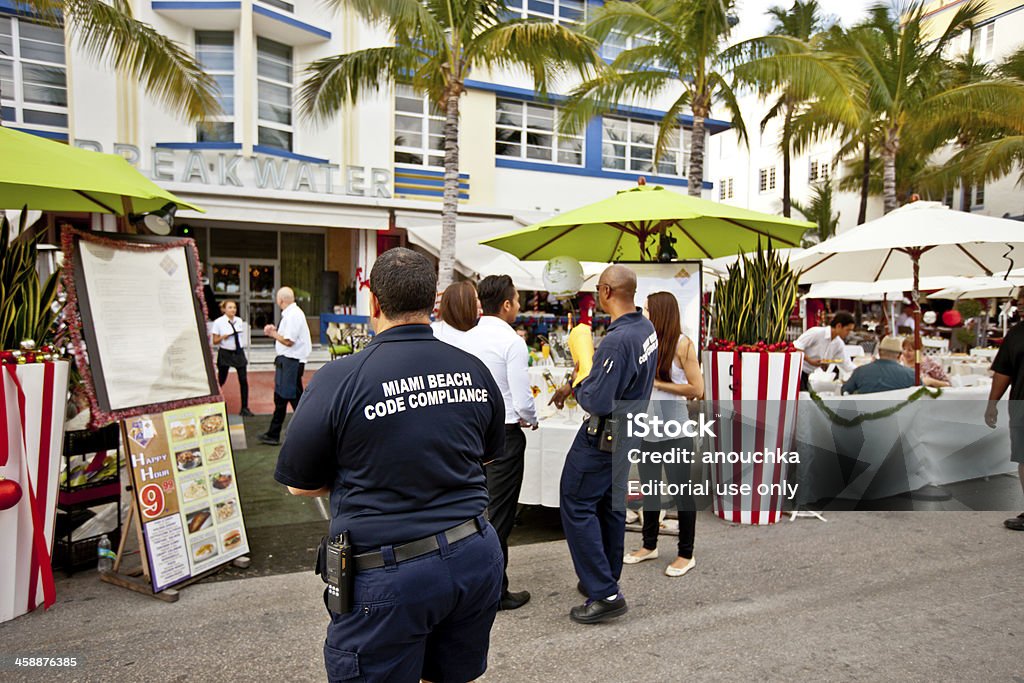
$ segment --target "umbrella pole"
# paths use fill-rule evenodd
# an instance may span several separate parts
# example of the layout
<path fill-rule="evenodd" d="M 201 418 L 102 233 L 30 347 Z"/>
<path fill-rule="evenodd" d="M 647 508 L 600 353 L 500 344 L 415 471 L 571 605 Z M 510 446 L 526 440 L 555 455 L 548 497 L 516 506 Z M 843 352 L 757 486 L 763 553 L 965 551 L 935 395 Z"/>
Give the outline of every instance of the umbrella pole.
<path fill-rule="evenodd" d="M 922 344 L 920 327 L 921 327 L 920 295 L 919 288 L 919 259 L 922 252 L 918 248 L 911 251 L 913 267 L 913 288 L 912 295 L 915 308 L 914 344 L 915 348 L 915 385 L 921 385 L 921 378 L 920 365 Z"/>

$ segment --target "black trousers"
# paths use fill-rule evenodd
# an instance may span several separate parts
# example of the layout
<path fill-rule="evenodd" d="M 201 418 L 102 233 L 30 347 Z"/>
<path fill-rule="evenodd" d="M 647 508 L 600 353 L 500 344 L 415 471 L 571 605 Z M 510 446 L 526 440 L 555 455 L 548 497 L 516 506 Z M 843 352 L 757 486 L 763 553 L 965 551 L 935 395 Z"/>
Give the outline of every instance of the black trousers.
<path fill-rule="evenodd" d="M 502 584 L 502 595 L 508 592 L 509 583 L 507 574 L 508 558 L 508 539 L 513 528 L 523 478 L 526 437 L 520 425 L 506 425 L 504 456 L 485 466 L 486 482 L 490 499 L 488 510 L 490 522 L 497 533 L 504 559 L 504 570 Z"/>
<path fill-rule="evenodd" d="M 690 493 L 674 496 L 674 502 L 678 517 L 679 526 L 678 541 L 678 556 L 689 559 L 693 557 L 696 519 L 696 502 Z M 685 463 L 667 464 L 640 462 L 637 466 L 641 483 L 658 480 L 677 486 L 690 482 L 690 465 Z M 661 496 L 654 494 L 643 498 L 643 526 L 642 531 L 643 547 L 648 550 L 657 549 L 660 515 L 662 505 Z M 673 446 L 684 447 L 693 451 L 693 439 L 688 440 L 657 442 L 643 442 L 643 451 L 664 451 Z"/>
<path fill-rule="evenodd" d="M 249 390 L 247 380 L 247 367 L 239 367 L 234 369 L 236 369 L 240 388 L 241 408 L 248 409 L 248 398 Z M 218 378 L 220 387 L 224 385 L 229 374 L 230 366 L 224 365 L 218 365 Z"/>
<path fill-rule="evenodd" d="M 291 399 L 286 399 L 282 397 L 275 391 L 274 396 L 274 406 L 275 406 L 270 425 L 266 433 L 270 437 L 276 439 L 280 438 L 288 404 L 292 405 L 293 410 L 296 409 L 303 392 L 302 375 L 303 377 L 305 364 L 301 363 L 297 375 L 297 385 L 295 397 Z"/>

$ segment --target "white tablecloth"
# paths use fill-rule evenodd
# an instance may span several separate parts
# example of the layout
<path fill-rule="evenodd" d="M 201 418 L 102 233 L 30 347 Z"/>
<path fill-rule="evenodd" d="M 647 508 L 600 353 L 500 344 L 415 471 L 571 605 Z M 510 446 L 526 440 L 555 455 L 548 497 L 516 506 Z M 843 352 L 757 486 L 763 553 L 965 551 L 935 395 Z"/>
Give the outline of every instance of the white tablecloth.
<path fill-rule="evenodd" d="M 569 449 L 581 424 L 580 420 L 569 422 L 558 417 L 542 421 L 538 430 L 525 430 L 527 441 L 525 456 L 523 484 L 518 502 L 527 505 L 541 505 L 547 507 L 559 508 L 559 485 L 562 469 Z"/>

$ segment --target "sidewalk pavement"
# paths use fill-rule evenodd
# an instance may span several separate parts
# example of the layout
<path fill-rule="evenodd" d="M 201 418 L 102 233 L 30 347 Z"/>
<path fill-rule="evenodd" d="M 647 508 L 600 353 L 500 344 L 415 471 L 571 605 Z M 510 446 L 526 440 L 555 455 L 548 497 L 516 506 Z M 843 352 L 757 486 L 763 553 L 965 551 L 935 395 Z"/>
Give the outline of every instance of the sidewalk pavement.
<path fill-rule="evenodd" d="M 801 520 L 763 528 L 730 526 L 702 513 L 697 528 L 697 567 L 683 578 L 669 579 L 661 574 L 672 552 L 671 538 L 663 538 L 662 559 L 624 567 L 622 583 L 631 611 L 615 622 L 594 626 L 573 625 L 566 613 L 581 600 L 564 541 L 512 547 L 510 570 L 513 590 L 530 589 L 534 599 L 520 610 L 498 614 L 491 640 L 490 668 L 483 681 L 680 681 L 684 680 L 901 681 L 965 680 L 1023 682 L 1024 578 L 1021 574 L 1024 534 L 1002 528 L 1005 513 L 927 512 L 874 513 L 838 512 L 827 515 L 829 521 Z M 167 604 L 99 582 L 93 571 L 58 581 L 58 605 L 0 625 L 0 655 L 82 656 L 82 666 L 60 671 L 0 671 L 0 680 L 123 681 L 325 681 L 321 651 L 326 620 L 319 579 L 309 572 L 202 583 L 183 589 L 179 603 Z M 627 550 L 639 545 L 639 534 L 629 533 Z"/>

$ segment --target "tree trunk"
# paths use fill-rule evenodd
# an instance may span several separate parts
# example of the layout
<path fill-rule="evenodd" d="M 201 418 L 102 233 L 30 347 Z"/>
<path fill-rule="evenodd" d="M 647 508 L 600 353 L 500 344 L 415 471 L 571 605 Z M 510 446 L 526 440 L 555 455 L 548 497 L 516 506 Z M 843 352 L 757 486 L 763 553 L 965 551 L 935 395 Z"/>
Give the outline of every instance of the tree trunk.
<path fill-rule="evenodd" d="M 782 215 L 787 218 L 791 218 L 791 207 L 792 203 L 791 196 L 791 153 L 792 121 L 793 114 L 792 107 L 786 104 L 785 111 L 785 116 L 783 124 L 782 139 L 783 169 Z"/>
<path fill-rule="evenodd" d="M 705 140 L 705 112 L 699 113 L 694 111 L 692 131 L 692 146 L 687 179 L 688 183 L 688 195 L 700 198 L 702 193 L 704 160 Z"/>
<path fill-rule="evenodd" d="M 899 147 L 898 131 L 894 129 L 888 129 L 882 151 L 883 159 L 883 212 L 887 214 L 898 207 L 896 179 L 896 157 Z"/>
<path fill-rule="evenodd" d="M 863 163 L 861 183 L 860 204 L 857 225 L 865 223 L 870 189 L 871 151 L 869 139 L 866 137 L 863 144 Z"/>
<path fill-rule="evenodd" d="M 456 227 L 459 193 L 459 116 L 460 94 L 459 90 L 454 90 L 447 96 L 446 107 L 446 118 L 444 126 L 445 154 L 444 162 L 445 166 L 442 218 L 442 230 L 438 277 L 438 291 L 443 292 L 454 279 Z"/>

